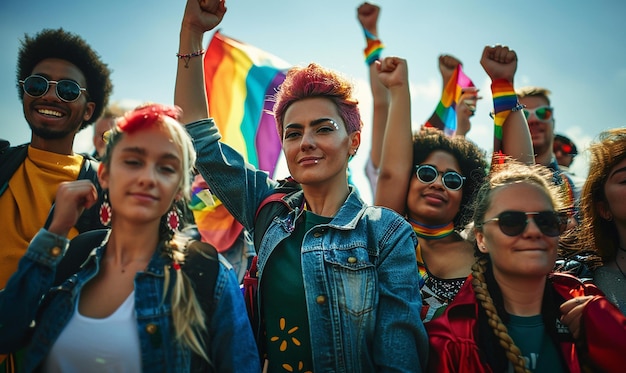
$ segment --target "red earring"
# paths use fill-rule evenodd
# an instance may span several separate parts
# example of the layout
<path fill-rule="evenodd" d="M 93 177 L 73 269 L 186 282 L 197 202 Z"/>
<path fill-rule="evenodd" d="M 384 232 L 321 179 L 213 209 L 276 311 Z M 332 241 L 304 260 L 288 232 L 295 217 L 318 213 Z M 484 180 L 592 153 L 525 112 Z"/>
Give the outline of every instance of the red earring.
<path fill-rule="evenodd" d="M 105 226 L 110 226 L 112 213 L 111 206 L 109 202 L 108 191 L 109 190 L 104 190 L 103 193 L 103 201 L 101 205 L 99 210 L 99 214 L 100 222 Z"/>
<path fill-rule="evenodd" d="M 172 232 L 174 232 L 178 230 L 180 225 L 180 217 L 178 213 L 177 209 L 174 205 L 171 210 L 168 213 L 166 217 L 166 221 L 168 229 Z"/>

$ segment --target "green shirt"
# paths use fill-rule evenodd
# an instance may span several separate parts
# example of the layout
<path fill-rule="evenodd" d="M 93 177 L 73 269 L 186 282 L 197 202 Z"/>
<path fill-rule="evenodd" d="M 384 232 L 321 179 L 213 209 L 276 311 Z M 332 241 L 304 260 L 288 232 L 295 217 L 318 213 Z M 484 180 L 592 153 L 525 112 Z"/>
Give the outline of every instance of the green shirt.
<path fill-rule="evenodd" d="M 261 293 L 263 317 L 269 372 L 313 372 L 313 366 L 310 334 L 301 259 L 301 246 L 305 233 L 314 226 L 329 222 L 331 219 L 305 211 L 303 218 L 304 222 L 296 225 L 290 237 L 277 246 L 269 258 L 264 269 Z"/>
<path fill-rule="evenodd" d="M 558 352 L 557 347 L 546 332 L 541 315 L 525 317 L 510 315 L 510 320 L 507 326 L 509 334 L 515 344 L 519 347 L 526 362 L 526 367 L 531 371 L 537 373 L 543 372 L 550 373 L 566 372 Z"/>

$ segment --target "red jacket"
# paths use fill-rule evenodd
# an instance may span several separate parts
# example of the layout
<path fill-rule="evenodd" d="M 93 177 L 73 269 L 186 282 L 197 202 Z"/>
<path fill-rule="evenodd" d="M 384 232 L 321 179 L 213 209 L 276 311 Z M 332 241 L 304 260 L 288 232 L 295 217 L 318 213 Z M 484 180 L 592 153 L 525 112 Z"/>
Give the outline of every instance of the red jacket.
<path fill-rule="evenodd" d="M 584 353 L 595 366 L 605 372 L 623 372 L 626 366 L 626 319 L 619 309 L 607 300 L 599 289 L 593 285 L 583 283 L 573 276 L 555 273 L 550 275 L 548 279 L 557 293 L 567 300 L 580 295 L 596 295 L 584 308 L 581 322 L 585 344 L 577 348 L 573 342 L 561 342 L 559 348 L 570 372 L 581 372 L 579 357 Z M 493 373 L 492 368 L 481 357 L 480 348 L 477 343 L 478 337 L 478 305 L 471 282 L 472 276 L 470 275 L 461 289 L 442 315 L 425 324 L 429 336 L 430 352 L 428 367 L 428 372 L 446 372 Z"/>

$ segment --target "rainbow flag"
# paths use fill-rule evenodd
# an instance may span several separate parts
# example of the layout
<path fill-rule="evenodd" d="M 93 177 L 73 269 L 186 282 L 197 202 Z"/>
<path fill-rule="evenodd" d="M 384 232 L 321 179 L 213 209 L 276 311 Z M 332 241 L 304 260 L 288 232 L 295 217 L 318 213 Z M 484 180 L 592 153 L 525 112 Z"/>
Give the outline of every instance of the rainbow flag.
<path fill-rule="evenodd" d="M 453 136 L 457 128 L 456 107 L 461 94 L 462 89 L 475 86 L 471 80 L 463 73 L 460 63 L 454 71 L 443 92 L 442 97 L 430 119 L 426 122 L 424 126 L 437 128 L 444 131 L 449 136 Z"/>
<path fill-rule="evenodd" d="M 286 73 L 291 66 L 279 58 L 255 47 L 228 37 L 216 31 L 213 36 L 204 57 L 205 82 L 211 113 L 223 137 L 222 141 L 240 152 L 248 162 L 273 176 L 281 151 L 280 139 L 276 130 L 275 119 L 271 113 L 273 106 L 272 98 L 280 84 L 284 81 Z"/>
<path fill-rule="evenodd" d="M 203 241 L 211 244 L 216 248 L 218 252 L 224 252 L 228 250 L 232 247 L 243 230 L 243 226 L 232 216 L 221 202 L 214 195 L 210 193 L 209 188 L 205 181 L 200 174 L 197 174 L 194 179 L 191 190 L 191 199 L 189 206 L 193 214 L 198 231 Z"/>

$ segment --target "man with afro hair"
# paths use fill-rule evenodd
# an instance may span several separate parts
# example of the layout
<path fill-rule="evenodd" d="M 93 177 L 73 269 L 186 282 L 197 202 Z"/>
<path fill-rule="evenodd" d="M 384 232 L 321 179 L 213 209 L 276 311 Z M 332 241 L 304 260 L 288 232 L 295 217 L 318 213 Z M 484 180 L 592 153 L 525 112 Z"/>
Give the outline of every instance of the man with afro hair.
<path fill-rule="evenodd" d="M 0 224 L 0 289 L 4 288 L 10 276 L 16 271 L 18 262 L 26 250 L 28 244 L 40 228 L 44 227 L 54 205 L 54 200 L 58 185 L 63 182 L 79 179 L 91 180 L 97 185 L 97 163 L 83 155 L 73 153 L 73 145 L 76 134 L 96 120 L 106 106 L 112 90 L 109 68 L 87 42 L 79 36 L 61 29 L 45 29 L 32 36 L 24 35 L 18 54 L 16 83 L 25 118 L 31 130 L 31 138 L 29 143 L 6 148 L 0 152 L 0 211 L 2 224 Z M 84 212 L 76 226 L 68 234 L 69 239 L 81 232 L 101 227 L 98 216 L 99 203 Z"/>

